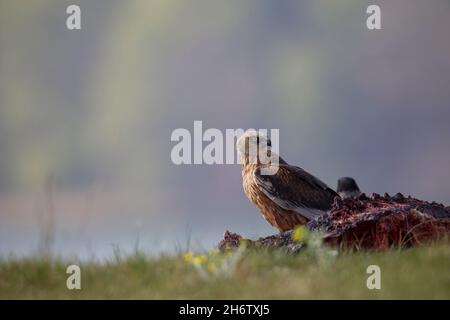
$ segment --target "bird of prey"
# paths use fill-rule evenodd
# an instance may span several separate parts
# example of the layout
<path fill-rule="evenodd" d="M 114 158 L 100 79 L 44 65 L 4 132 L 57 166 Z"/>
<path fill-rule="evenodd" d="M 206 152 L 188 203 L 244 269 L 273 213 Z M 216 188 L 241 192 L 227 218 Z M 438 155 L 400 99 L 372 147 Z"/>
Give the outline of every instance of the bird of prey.
<path fill-rule="evenodd" d="M 246 195 L 260 210 L 266 221 L 281 232 L 291 230 L 298 225 L 302 225 L 317 217 L 328 213 L 335 197 L 340 197 L 337 193 L 320 180 L 299 167 L 288 164 L 271 150 L 271 142 L 267 136 L 261 134 L 254 130 L 248 130 L 237 141 L 237 149 L 242 165 L 243 188 Z M 264 174 L 264 169 L 272 165 L 262 158 L 278 156 L 278 169 L 274 175 Z M 257 149 L 256 153 L 250 151 Z M 253 153 L 258 156 L 252 156 Z"/>
<path fill-rule="evenodd" d="M 359 188 L 356 182 L 353 178 L 349 177 L 343 177 L 338 180 L 337 189 L 338 194 L 344 199 L 358 197 L 361 193 Z"/>

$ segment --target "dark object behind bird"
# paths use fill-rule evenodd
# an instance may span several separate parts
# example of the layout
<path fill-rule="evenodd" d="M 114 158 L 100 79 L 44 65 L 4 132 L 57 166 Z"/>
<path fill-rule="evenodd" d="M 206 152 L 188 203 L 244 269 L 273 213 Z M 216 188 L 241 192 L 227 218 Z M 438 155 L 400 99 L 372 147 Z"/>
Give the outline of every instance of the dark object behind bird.
<path fill-rule="evenodd" d="M 361 193 L 359 188 L 356 182 L 353 178 L 349 177 L 343 177 L 338 180 L 337 187 L 337 193 L 344 199 L 359 196 Z"/>

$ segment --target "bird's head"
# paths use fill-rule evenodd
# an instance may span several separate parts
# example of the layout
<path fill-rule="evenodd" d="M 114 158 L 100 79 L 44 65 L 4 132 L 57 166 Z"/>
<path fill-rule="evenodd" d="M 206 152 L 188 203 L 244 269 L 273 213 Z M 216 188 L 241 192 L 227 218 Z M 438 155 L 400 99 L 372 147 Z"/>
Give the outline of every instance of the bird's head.
<path fill-rule="evenodd" d="M 237 142 L 236 146 L 239 158 L 242 163 L 250 163 L 254 164 L 258 163 L 262 159 L 266 159 L 271 157 L 271 149 L 272 145 L 271 141 L 266 134 L 264 134 L 253 129 L 249 129 L 241 135 Z"/>

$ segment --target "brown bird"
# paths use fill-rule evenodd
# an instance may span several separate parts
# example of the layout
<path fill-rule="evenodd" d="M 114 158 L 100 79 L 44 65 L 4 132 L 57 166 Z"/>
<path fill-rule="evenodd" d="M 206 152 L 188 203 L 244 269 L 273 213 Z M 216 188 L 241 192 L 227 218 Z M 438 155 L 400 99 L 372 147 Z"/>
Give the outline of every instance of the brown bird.
<path fill-rule="evenodd" d="M 299 167 L 290 165 L 277 155 L 271 151 L 271 141 L 265 136 L 254 130 L 247 130 L 239 139 L 237 143 L 237 149 L 242 165 L 243 188 L 246 195 L 259 209 L 267 222 L 282 232 L 292 230 L 295 226 L 304 224 L 321 215 L 327 214 L 331 208 L 334 198 L 340 196 L 320 180 Z M 278 164 L 269 163 L 268 159 L 273 159 L 278 156 Z M 274 169 L 275 174 L 266 174 L 267 169 Z"/>

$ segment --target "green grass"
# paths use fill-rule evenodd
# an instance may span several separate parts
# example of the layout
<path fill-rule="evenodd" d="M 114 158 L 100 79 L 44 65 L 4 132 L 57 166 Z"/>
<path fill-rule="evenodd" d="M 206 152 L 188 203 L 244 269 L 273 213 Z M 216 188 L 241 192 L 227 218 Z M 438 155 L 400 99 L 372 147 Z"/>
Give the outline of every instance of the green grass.
<path fill-rule="evenodd" d="M 244 250 L 230 276 L 220 275 L 205 275 L 191 263 L 185 261 L 182 254 L 152 258 L 139 254 L 125 258 L 103 263 L 81 263 L 81 290 L 67 290 L 66 285 L 66 267 L 74 261 L 60 261 L 41 259 L 0 260 L 0 299 L 205 299 L 397 299 L 401 298 L 410 299 L 422 298 L 427 299 L 450 299 L 450 241 L 433 245 L 401 250 L 395 249 L 385 252 L 340 252 L 338 256 L 333 258 L 325 253 L 319 254 L 309 251 L 292 256 L 283 251 L 251 250 Z M 381 290 L 368 290 L 366 286 L 366 267 L 373 264 L 381 267 Z"/>

